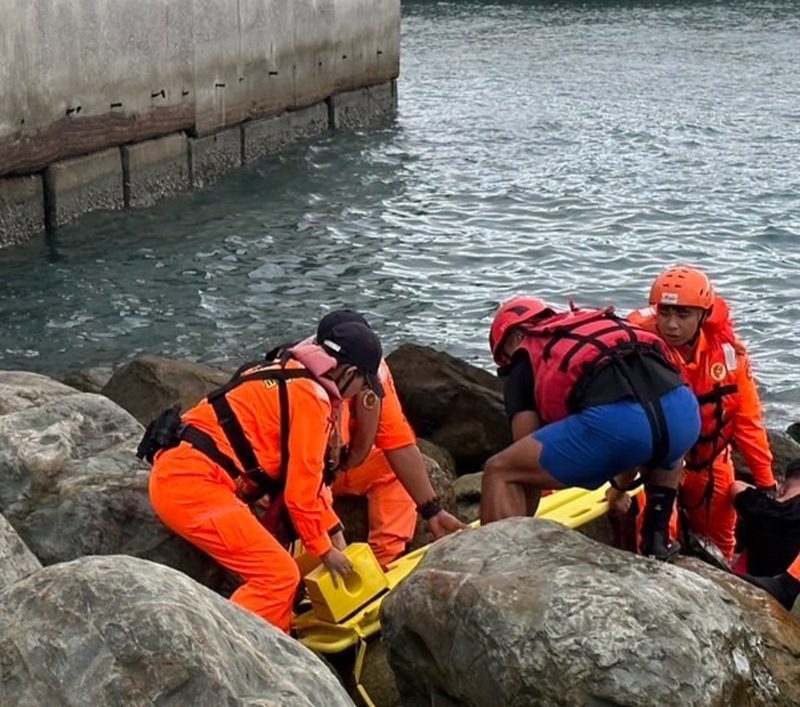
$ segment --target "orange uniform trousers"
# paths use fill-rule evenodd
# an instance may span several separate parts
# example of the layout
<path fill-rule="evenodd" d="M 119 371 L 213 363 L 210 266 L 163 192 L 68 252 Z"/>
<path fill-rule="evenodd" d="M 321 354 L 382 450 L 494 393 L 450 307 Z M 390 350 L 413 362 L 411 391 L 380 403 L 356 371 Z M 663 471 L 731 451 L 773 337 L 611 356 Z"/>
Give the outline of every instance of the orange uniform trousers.
<path fill-rule="evenodd" d="M 691 530 L 712 540 L 729 561 L 733 558 L 735 547 L 735 530 L 737 515 L 730 494 L 730 488 L 734 481 L 734 470 L 732 464 L 721 457 L 714 465 L 712 473 L 708 471 L 694 472 L 685 470 L 679 491 L 679 498 L 686 509 Z M 704 494 L 708 494 L 709 473 L 713 474 L 713 484 L 709 496 L 703 502 Z"/>
<path fill-rule="evenodd" d="M 416 525 L 417 515 L 416 505 L 393 471 L 383 451 L 374 447 L 361 465 L 338 474 L 332 489 L 335 495 L 349 495 L 366 496 L 368 509 L 368 542 L 380 564 L 384 567 L 404 553 L 407 545 L 413 537 Z"/>
<path fill-rule="evenodd" d="M 283 631 L 289 633 L 294 598 L 300 581 L 300 572 L 294 559 L 262 525 L 249 509 L 235 494 L 235 485 L 226 472 L 188 444 L 182 443 L 177 447 L 161 453 L 156 457 L 149 483 L 149 492 L 152 505 L 162 522 L 173 531 L 208 554 L 221 565 L 239 575 L 245 582 L 231 595 L 231 601 L 253 612 Z"/>
<path fill-rule="evenodd" d="M 735 548 L 735 530 L 737 515 L 730 496 L 730 488 L 734 480 L 734 471 L 731 464 L 717 461 L 713 471 L 713 485 L 709 492 L 707 488 L 709 477 L 709 471 L 695 472 L 684 470 L 679 489 L 679 501 L 685 507 L 690 530 L 697 534 L 706 536 L 716 545 L 729 562 L 733 559 Z M 677 505 L 670 522 L 670 534 L 672 538 L 680 539 L 680 516 Z M 637 514 L 637 537 L 641 537 L 643 513 Z M 639 496 L 638 504 L 640 509 L 644 508 L 646 501 L 646 493 Z"/>

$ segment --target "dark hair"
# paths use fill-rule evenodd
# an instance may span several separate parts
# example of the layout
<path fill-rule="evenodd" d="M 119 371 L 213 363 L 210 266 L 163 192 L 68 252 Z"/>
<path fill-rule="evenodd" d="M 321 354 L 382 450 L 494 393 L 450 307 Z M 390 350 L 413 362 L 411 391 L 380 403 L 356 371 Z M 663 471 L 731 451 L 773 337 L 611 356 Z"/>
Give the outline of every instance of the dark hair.
<path fill-rule="evenodd" d="M 784 473 L 786 481 L 796 479 L 800 480 L 800 458 L 795 458 L 788 463 L 785 468 Z"/>

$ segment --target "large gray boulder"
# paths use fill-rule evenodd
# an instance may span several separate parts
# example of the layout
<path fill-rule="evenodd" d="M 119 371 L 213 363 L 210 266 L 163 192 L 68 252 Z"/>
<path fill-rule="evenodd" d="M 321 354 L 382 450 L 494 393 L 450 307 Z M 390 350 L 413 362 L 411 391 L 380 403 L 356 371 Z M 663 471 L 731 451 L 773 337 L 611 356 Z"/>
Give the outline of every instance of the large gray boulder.
<path fill-rule="evenodd" d="M 453 486 L 456 497 L 456 513 L 460 520 L 467 523 L 471 523 L 480 519 L 480 504 L 482 492 L 482 485 L 483 471 L 459 476 Z"/>
<path fill-rule="evenodd" d="M 113 368 L 109 366 L 95 366 L 77 370 L 71 371 L 64 375 L 61 380 L 64 384 L 74 388 L 81 392 L 100 393 L 110 379 L 113 373 Z"/>
<path fill-rule="evenodd" d="M 235 705 L 261 706 L 304 705 L 349 706 L 353 704 L 333 674 L 311 651 L 252 614 L 169 568 L 129 556 L 89 557 L 46 568 L 0 592 L 0 704 L 8 706 L 39 705 L 107 706 L 152 705 L 167 707 Z"/>
<path fill-rule="evenodd" d="M 438 445 L 428 440 L 421 438 L 417 438 L 417 445 L 421 453 L 437 462 L 437 463 L 448 477 L 456 478 L 456 469 L 455 460 L 453 456 L 449 451 Z"/>
<path fill-rule="evenodd" d="M 787 427 L 786 432 L 795 442 L 800 442 L 800 422 L 794 422 Z"/>
<path fill-rule="evenodd" d="M 169 564 L 212 586 L 217 586 L 223 577 L 218 566 L 204 554 L 170 532 L 160 522 L 150 506 L 147 487 L 150 468 L 135 457 L 134 452 L 143 431 L 142 426 L 126 412 L 103 396 L 83 393 L 45 379 L 39 389 L 32 386 L 33 379 L 21 379 L 0 371 L 0 386 L 10 390 L 12 399 L 23 399 L 14 386 L 24 384 L 32 404 L 0 416 L 0 510 L 40 561 L 46 565 L 91 554 L 126 553 Z M 63 387 L 69 394 L 60 394 Z"/>
<path fill-rule="evenodd" d="M 11 525 L 4 517 L 0 514 L 0 591 L 7 586 L 41 569 L 41 564 L 24 543 Z"/>
<path fill-rule="evenodd" d="M 787 705 L 800 703 L 800 625 L 783 609 L 770 614 L 739 602 L 737 596 L 698 574 L 603 546 L 552 522 L 533 519 L 512 519 L 446 538 L 432 547 L 417 570 L 383 601 L 382 620 L 383 636 L 405 705 L 451 704 L 476 706 L 513 705 Z M 758 621 L 775 621 L 771 634 L 782 633 L 782 644 L 771 643 Z"/>
<path fill-rule="evenodd" d="M 47 402 L 75 394 L 75 389 L 43 375 L 24 371 L 0 371 L 0 415 L 16 412 L 30 408 L 37 407 Z"/>
<path fill-rule="evenodd" d="M 458 475 L 479 470 L 488 457 L 509 445 L 512 440 L 503 400 L 503 384 L 496 376 L 450 355 L 424 346 L 403 344 L 387 358 L 405 414 L 417 434 L 448 450 L 455 459 Z"/>
<path fill-rule="evenodd" d="M 139 356 L 116 370 L 101 392 L 131 414 L 145 426 L 165 409 L 179 403 L 184 411 L 192 407 L 211 391 L 227 382 L 232 373 L 193 362 L 167 359 L 151 356 Z"/>
<path fill-rule="evenodd" d="M 796 638 L 797 632 L 785 629 L 785 609 L 770 594 L 743 581 L 731 573 L 721 571 L 696 558 L 680 556 L 676 563 L 704 576 L 722 587 L 725 591 L 734 596 L 739 604 L 747 608 L 747 613 L 749 624 L 763 635 L 765 644 L 779 649 L 770 651 L 773 674 L 780 676 L 782 681 L 793 681 L 797 687 L 798 676 L 797 672 L 800 661 L 800 652 Z M 800 626 L 800 599 L 796 600 L 791 612 Z M 795 701 L 789 704 L 798 704 L 797 690 L 791 692 Z"/>

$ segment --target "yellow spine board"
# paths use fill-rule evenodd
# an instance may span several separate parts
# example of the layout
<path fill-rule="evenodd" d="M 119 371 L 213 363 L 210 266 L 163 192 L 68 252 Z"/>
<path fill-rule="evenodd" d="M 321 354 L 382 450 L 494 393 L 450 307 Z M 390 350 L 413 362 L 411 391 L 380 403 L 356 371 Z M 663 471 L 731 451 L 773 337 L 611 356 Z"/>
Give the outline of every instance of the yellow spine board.
<path fill-rule="evenodd" d="M 305 583 L 312 606 L 313 613 L 320 619 L 333 623 L 339 623 L 375 598 L 389 587 L 389 582 L 368 544 L 364 543 L 352 543 L 344 551 L 351 563 L 353 568 L 345 579 L 335 580 L 324 565 L 310 571 L 305 577 Z"/>
<path fill-rule="evenodd" d="M 374 567 L 361 548 L 353 554 L 362 564 L 362 576 L 367 578 L 362 589 L 333 588 L 329 578 L 325 584 L 324 575 L 330 577 L 324 567 L 317 568 L 305 579 L 308 587 L 308 577 L 316 576 L 315 590 L 324 595 L 316 600 L 312 597 L 313 610 L 295 617 L 294 624 L 299 640 L 311 649 L 321 653 L 336 653 L 350 648 L 358 643 L 360 637 L 369 637 L 380 631 L 379 614 L 386 588 L 392 589 L 412 572 L 427 551 L 425 546 L 391 563 L 385 572 L 383 586 L 375 585 Z M 608 484 L 594 491 L 573 488 L 556 491 L 541 500 L 536 516 L 559 522 L 569 528 L 577 528 L 605 514 L 608 509 L 605 497 Z M 364 543 L 355 543 L 347 548 L 365 547 Z M 376 593 L 365 599 L 371 590 Z"/>

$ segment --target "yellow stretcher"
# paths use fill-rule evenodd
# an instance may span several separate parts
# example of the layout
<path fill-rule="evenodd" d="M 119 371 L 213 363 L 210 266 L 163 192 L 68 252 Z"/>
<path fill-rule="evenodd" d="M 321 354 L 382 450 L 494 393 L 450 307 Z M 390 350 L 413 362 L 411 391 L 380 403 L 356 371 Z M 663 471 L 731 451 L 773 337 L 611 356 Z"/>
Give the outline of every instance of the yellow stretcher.
<path fill-rule="evenodd" d="M 306 575 L 306 586 L 323 602 L 327 600 L 332 607 L 316 608 L 297 615 L 292 623 L 299 641 L 316 653 L 332 655 L 357 647 L 353 674 L 356 688 L 367 705 L 374 706 L 360 681 L 368 639 L 380 632 L 380 608 L 385 595 L 410 574 L 427 552 L 428 545 L 414 551 L 390 564 L 386 570 L 384 586 L 365 603 L 359 603 L 364 587 L 361 583 L 353 587 L 342 587 L 337 590 L 325 585 L 325 568 L 319 568 Z M 574 488 L 560 490 L 542 498 L 535 516 L 558 522 L 570 528 L 577 528 L 605 514 L 609 508 L 605 498 L 608 484 L 594 491 Z M 354 563 L 364 562 L 365 574 L 371 572 L 361 544 L 357 543 L 347 549 Z M 331 616 L 346 614 L 344 618 L 335 623 L 321 618 L 320 614 Z"/>

